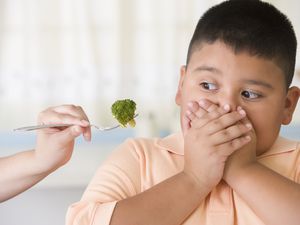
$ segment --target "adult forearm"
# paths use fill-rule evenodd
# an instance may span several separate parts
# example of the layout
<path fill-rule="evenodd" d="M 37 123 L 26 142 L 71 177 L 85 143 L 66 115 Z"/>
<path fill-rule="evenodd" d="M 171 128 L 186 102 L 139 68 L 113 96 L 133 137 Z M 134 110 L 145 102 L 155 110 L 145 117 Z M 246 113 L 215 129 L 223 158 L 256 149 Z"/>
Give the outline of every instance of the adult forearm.
<path fill-rule="evenodd" d="M 41 171 L 39 167 L 36 162 L 33 149 L 28 151 L 22 152 L 8 157 L 0 158 L 0 187 L 2 187 L 0 191 L 0 203 L 26 190 L 38 182 L 50 173 L 46 171 Z"/>
<path fill-rule="evenodd" d="M 300 185 L 284 177 L 259 163 L 255 163 L 227 177 L 226 181 L 240 196 L 266 224 L 278 225 L 285 224 L 293 225 L 299 224 L 300 218 L 299 209 L 300 211 Z"/>
<path fill-rule="evenodd" d="M 180 224 L 195 210 L 210 191 L 204 187 L 200 188 L 196 185 L 192 178 L 182 172 L 172 177 L 136 196 L 118 202 L 113 214 L 110 225 L 138 225 L 143 224 L 152 225 L 173 225 Z"/>

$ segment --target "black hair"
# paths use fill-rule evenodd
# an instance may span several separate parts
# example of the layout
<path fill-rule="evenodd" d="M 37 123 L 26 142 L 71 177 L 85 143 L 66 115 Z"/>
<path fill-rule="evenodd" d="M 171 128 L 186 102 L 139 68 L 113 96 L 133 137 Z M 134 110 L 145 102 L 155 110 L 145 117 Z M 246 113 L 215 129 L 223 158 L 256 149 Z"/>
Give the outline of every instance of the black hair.
<path fill-rule="evenodd" d="M 292 25 L 288 18 L 271 4 L 257 0 L 229 0 L 214 6 L 204 13 L 197 25 L 189 45 L 186 65 L 188 65 L 192 53 L 204 43 L 212 44 L 216 41 L 221 41 L 232 48 L 236 54 L 245 50 L 251 55 L 273 60 L 282 70 L 285 76 L 286 86 L 288 88 L 292 81 L 294 73 L 296 56 L 297 42 L 294 30 Z"/>

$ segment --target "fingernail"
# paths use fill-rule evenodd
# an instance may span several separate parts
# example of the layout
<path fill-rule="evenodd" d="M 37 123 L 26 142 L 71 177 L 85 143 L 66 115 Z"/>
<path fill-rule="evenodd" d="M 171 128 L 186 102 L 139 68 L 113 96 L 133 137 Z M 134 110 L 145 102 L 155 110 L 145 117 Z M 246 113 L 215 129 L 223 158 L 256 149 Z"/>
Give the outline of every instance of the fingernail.
<path fill-rule="evenodd" d="M 91 136 L 88 136 L 85 132 L 83 135 L 85 140 L 89 142 L 91 141 Z"/>
<path fill-rule="evenodd" d="M 245 126 L 249 129 L 253 128 L 251 127 L 253 126 L 249 123 L 246 123 Z"/>
<path fill-rule="evenodd" d="M 239 109 L 241 110 L 238 110 L 239 114 L 243 116 L 247 114 L 246 113 L 243 109 Z"/>
<path fill-rule="evenodd" d="M 246 138 L 245 139 L 248 141 L 252 140 L 250 139 L 252 138 L 248 135 L 244 137 Z"/>
<path fill-rule="evenodd" d="M 89 122 L 85 120 L 81 120 L 81 124 L 84 126 L 88 126 L 90 123 Z"/>
<path fill-rule="evenodd" d="M 229 104 L 225 104 L 223 107 L 225 111 L 229 111 L 230 109 L 230 105 Z"/>

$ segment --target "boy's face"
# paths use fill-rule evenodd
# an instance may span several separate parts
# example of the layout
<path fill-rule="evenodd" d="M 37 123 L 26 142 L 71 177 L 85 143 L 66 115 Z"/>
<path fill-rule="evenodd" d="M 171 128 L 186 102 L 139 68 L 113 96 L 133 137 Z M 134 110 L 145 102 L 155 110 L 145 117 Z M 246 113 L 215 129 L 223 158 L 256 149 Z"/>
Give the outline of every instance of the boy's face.
<path fill-rule="evenodd" d="M 261 154 L 269 149 L 277 138 L 281 124 L 289 124 L 299 96 L 299 89 L 293 88 L 286 92 L 284 76 L 281 69 L 270 60 L 251 56 L 246 52 L 235 54 L 232 49 L 221 42 L 218 41 L 212 44 L 204 44 L 192 54 L 187 68 L 182 66 L 181 72 L 181 76 L 175 102 L 181 107 L 181 124 L 187 108 L 187 104 L 192 101 L 198 101 L 201 99 L 206 99 L 220 106 L 225 104 L 229 104 L 232 110 L 236 110 L 237 106 L 241 106 L 247 113 L 247 115 L 253 126 L 257 137 L 257 154 Z"/>

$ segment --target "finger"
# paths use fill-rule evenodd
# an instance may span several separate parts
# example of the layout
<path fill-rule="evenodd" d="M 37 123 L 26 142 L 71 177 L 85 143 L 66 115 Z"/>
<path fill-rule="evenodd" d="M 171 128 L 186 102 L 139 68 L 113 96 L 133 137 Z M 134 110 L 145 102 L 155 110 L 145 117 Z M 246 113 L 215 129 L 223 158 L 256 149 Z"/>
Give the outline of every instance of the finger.
<path fill-rule="evenodd" d="M 227 142 L 217 146 L 218 150 L 218 154 L 222 154 L 222 155 L 227 157 L 231 155 L 231 154 L 237 150 L 238 150 L 251 141 L 251 137 L 248 135 L 244 136 L 242 136 L 232 140 L 233 141 Z"/>
<path fill-rule="evenodd" d="M 215 120 L 228 113 L 228 107 L 217 107 L 216 110 L 212 111 L 213 112 L 208 112 L 201 117 L 202 118 L 197 118 L 191 121 L 191 126 L 195 128 L 200 128 L 207 125 L 208 124 L 212 121 Z"/>
<path fill-rule="evenodd" d="M 193 118 L 189 118 L 192 120 L 196 118 L 195 117 L 201 118 L 201 117 L 207 113 L 207 111 L 201 107 L 200 106 L 198 102 L 193 102 L 188 104 L 189 108 L 189 110 L 192 112 L 191 117 Z"/>
<path fill-rule="evenodd" d="M 224 143 L 229 142 L 233 140 L 242 136 L 248 135 L 250 130 L 253 128 L 251 127 L 243 125 L 245 124 L 239 123 L 222 130 L 216 133 L 211 136 L 216 146 Z"/>
<path fill-rule="evenodd" d="M 182 127 L 183 125 L 183 130 L 184 136 L 190 127 L 191 127 L 190 122 L 194 119 L 196 118 L 195 112 L 199 109 L 199 106 L 197 102 L 192 102 L 194 101 L 187 103 L 187 109 L 183 116 Z"/>
<path fill-rule="evenodd" d="M 51 107 L 52 111 L 54 111 L 58 113 L 69 114 L 79 117 L 85 120 L 89 121 L 87 116 L 81 106 L 69 105 L 60 105 L 62 106 Z"/>
<path fill-rule="evenodd" d="M 251 125 L 251 123 L 247 116 L 245 116 L 241 121 L 241 123 L 246 124 L 244 125 L 249 124 Z M 244 109 L 240 106 L 238 106 L 237 109 L 239 111 Z"/>
<path fill-rule="evenodd" d="M 58 113 L 54 111 L 47 110 L 45 111 L 40 113 L 38 119 L 38 123 L 41 124 L 41 123 L 48 124 L 62 123 L 63 124 L 73 124 L 77 125 L 84 126 L 84 127 L 89 126 L 89 123 L 81 118 L 79 118 L 76 116 L 75 116 L 68 114 Z"/>
<path fill-rule="evenodd" d="M 89 125 L 88 127 L 84 127 L 83 130 L 83 136 L 86 141 L 91 141 L 92 134 L 91 133 L 91 128 Z"/>
<path fill-rule="evenodd" d="M 82 132 L 85 140 L 90 141 L 91 139 L 91 130 L 88 118 L 81 106 L 69 105 L 61 105 L 59 106 L 51 107 L 40 113 L 38 121 L 41 123 L 51 124 L 56 123 L 74 124 L 76 125 L 83 126 L 84 128 Z M 64 129 L 59 129 L 62 130 Z"/>
<path fill-rule="evenodd" d="M 250 133 L 251 135 L 249 136 L 253 136 L 254 135 L 255 137 L 255 131 L 254 127 L 249 119 L 247 115 L 239 122 L 243 124 L 244 124 L 244 125 L 249 127 L 251 126 L 252 128 Z M 243 107 L 239 106 L 238 105 L 237 110 L 241 110 L 242 108 Z"/>
<path fill-rule="evenodd" d="M 195 114 L 199 109 L 200 108 L 198 104 L 199 103 L 194 102 L 190 102 L 187 104 L 188 108 L 185 114 L 189 119 L 191 121 L 196 118 L 196 114 Z"/>
<path fill-rule="evenodd" d="M 83 132 L 83 128 L 79 126 L 71 126 L 64 130 L 56 133 L 54 134 L 56 142 L 57 142 L 60 147 L 62 147 L 74 140 L 77 137 Z"/>
<path fill-rule="evenodd" d="M 54 106 L 49 108 L 49 110 L 55 111 L 61 113 L 68 113 L 72 114 L 72 113 L 77 111 L 78 107 L 78 106 L 71 104 L 63 104 L 65 105 Z"/>
<path fill-rule="evenodd" d="M 241 109 L 242 110 L 231 112 L 232 113 L 227 113 L 214 120 L 209 123 L 209 126 L 207 126 L 207 131 L 209 135 L 211 135 L 222 130 L 226 129 L 226 128 L 235 124 L 237 124 L 235 123 L 245 126 L 252 126 L 248 124 L 250 123 L 245 124 L 241 123 L 237 123 L 240 121 L 247 116 L 245 111 Z"/>
<path fill-rule="evenodd" d="M 198 103 L 199 103 L 200 107 L 208 112 L 211 112 L 217 109 L 219 107 L 216 104 L 206 99 L 200 99 Z"/>
<path fill-rule="evenodd" d="M 83 134 L 83 136 L 86 141 L 91 141 L 91 128 L 92 127 L 88 126 L 84 129 Z M 89 120 L 86 114 L 82 108 L 83 107 L 77 106 L 77 110 L 80 114 L 80 115 L 84 117 L 86 121 L 90 121 Z"/>

